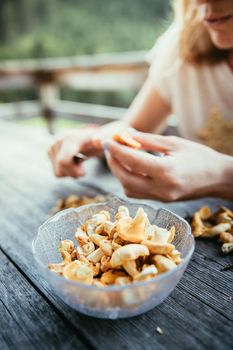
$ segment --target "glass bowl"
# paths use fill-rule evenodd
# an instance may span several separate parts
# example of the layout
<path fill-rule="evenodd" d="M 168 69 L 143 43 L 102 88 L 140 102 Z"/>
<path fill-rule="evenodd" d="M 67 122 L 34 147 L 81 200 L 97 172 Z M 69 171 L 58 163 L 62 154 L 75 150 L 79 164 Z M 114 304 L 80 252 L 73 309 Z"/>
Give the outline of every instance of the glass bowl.
<path fill-rule="evenodd" d="M 125 318 L 141 314 L 153 308 L 161 303 L 173 290 L 181 278 L 193 253 L 195 244 L 189 224 L 184 219 L 165 209 L 155 209 L 147 205 L 137 203 L 127 202 L 114 197 L 107 202 L 103 203 L 86 205 L 78 208 L 67 209 L 58 213 L 53 217 L 49 219 L 39 228 L 38 233 L 32 244 L 33 253 L 36 260 L 45 279 L 60 298 L 71 307 L 82 313 L 93 317 L 114 319 L 121 318 Z M 133 283 L 126 286 L 111 286 L 103 288 L 82 284 L 78 282 L 70 281 L 48 269 L 48 263 L 57 263 L 61 261 L 58 245 L 61 240 L 68 239 L 73 240 L 77 226 L 81 225 L 94 214 L 102 210 L 109 210 L 113 218 L 120 204 L 128 207 L 131 215 L 134 215 L 139 207 L 143 207 L 151 223 L 167 229 L 174 225 L 176 229 L 176 234 L 173 242 L 181 253 L 183 261 L 174 269 L 147 281 Z"/>

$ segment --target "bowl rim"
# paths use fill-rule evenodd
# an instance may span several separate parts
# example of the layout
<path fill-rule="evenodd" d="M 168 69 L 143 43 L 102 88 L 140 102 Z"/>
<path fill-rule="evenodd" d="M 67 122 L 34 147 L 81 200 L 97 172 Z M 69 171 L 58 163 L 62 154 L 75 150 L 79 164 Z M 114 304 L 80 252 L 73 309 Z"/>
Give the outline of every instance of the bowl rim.
<path fill-rule="evenodd" d="M 39 226 L 37 233 L 35 237 L 32 242 L 32 248 L 33 256 L 36 261 L 43 270 L 50 274 L 52 279 L 59 280 L 63 280 L 64 284 L 79 287 L 82 289 L 88 289 L 88 290 L 116 292 L 132 288 L 147 286 L 154 282 L 159 282 L 171 276 L 180 270 L 187 265 L 194 251 L 195 247 L 195 240 L 192 234 L 190 225 L 187 221 L 178 215 L 171 211 L 165 208 L 160 207 L 158 208 L 153 208 L 153 206 L 147 204 L 143 204 L 139 202 L 127 201 L 116 196 L 115 196 L 104 202 L 87 204 L 77 208 L 70 208 L 62 210 L 46 220 L 43 224 Z M 36 254 L 35 245 L 37 240 L 39 236 L 40 231 L 51 221 L 62 214 L 65 215 L 73 211 L 78 212 L 89 207 L 96 207 L 100 206 L 105 205 L 114 201 L 115 200 L 120 201 L 121 204 L 138 205 L 142 205 L 156 211 L 162 210 L 166 211 L 174 216 L 186 224 L 188 230 L 187 232 L 191 239 L 191 248 L 186 257 L 182 260 L 180 264 L 173 269 L 169 271 L 165 272 L 146 281 L 141 281 L 130 283 L 126 285 L 122 286 L 118 286 L 112 285 L 104 287 L 100 287 L 89 285 L 76 281 L 69 280 L 60 275 L 55 273 L 50 270 L 37 258 Z"/>

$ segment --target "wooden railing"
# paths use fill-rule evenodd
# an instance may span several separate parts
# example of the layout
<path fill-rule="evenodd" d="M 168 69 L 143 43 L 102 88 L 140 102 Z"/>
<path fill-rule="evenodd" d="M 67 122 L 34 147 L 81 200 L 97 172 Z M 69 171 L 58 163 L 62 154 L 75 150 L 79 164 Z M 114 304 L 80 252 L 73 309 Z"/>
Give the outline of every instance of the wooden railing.
<path fill-rule="evenodd" d="M 8 90 L 32 88 L 36 88 L 38 93 L 38 101 L 26 101 L 0 104 L 0 118 L 6 118 L 10 119 L 19 118 L 28 118 L 35 116 L 42 115 L 48 122 L 49 132 L 53 131 L 53 123 L 54 118 L 61 115 L 66 118 L 77 119 L 81 121 L 101 124 L 121 118 L 125 111 L 124 108 L 105 106 L 60 100 L 59 93 L 60 88 L 65 86 L 74 89 L 94 91 L 109 91 L 138 90 L 144 81 L 146 77 L 148 69 L 148 65 L 145 59 L 146 51 L 133 52 L 61 58 L 55 58 L 32 60 L 10 61 L 0 61 L 0 90 Z"/>

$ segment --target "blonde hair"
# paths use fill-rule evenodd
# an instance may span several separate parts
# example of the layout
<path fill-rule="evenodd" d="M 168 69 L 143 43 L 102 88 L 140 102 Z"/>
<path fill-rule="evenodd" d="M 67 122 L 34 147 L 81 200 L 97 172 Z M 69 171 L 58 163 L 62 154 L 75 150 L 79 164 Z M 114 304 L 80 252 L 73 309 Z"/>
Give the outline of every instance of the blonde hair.
<path fill-rule="evenodd" d="M 185 62 L 196 64 L 200 64 L 204 63 L 213 64 L 220 62 L 226 59 L 228 54 L 228 50 L 221 50 L 216 47 L 213 43 L 207 30 L 203 23 L 198 17 L 198 12 L 196 7 L 192 4 L 191 0 L 174 0 L 174 4 L 175 20 L 181 29 L 179 41 L 179 51 L 181 59 Z"/>

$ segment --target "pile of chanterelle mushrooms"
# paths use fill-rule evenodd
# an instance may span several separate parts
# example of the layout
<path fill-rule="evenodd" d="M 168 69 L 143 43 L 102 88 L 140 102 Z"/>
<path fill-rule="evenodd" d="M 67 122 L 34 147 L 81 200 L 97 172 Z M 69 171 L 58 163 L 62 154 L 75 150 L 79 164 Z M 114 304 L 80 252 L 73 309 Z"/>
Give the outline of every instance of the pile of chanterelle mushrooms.
<path fill-rule="evenodd" d="M 225 207 L 220 207 L 214 214 L 207 206 L 199 209 L 194 215 L 192 219 L 192 228 L 194 237 L 211 238 L 218 237 L 220 242 L 223 243 L 221 248 L 223 253 L 227 254 L 233 251 L 233 212 L 229 209 Z"/>
<path fill-rule="evenodd" d="M 73 240 L 65 240 L 61 242 L 59 247 L 63 260 L 60 264 L 49 264 L 49 269 L 64 276 L 66 279 L 80 282 L 99 287 L 105 287 L 109 285 L 116 285 L 121 286 L 132 282 L 148 280 L 160 274 L 173 269 L 181 262 L 180 253 L 171 242 L 173 241 L 175 233 L 174 225 L 168 230 L 155 225 L 151 225 L 146 214 L 142 208 L 139 208 L 134 218 L 130 217 L 128 209 L 124 206 L 120 206 L 115 216 L 115 220 L 111 221 L 109 211 L 100 211 L 78 228 L 75 234 L 75 238 L 78 244 L 75 246 Z"/>
<path fill-rule="evenodd" d="M 70 208 L 77 208 L 81 206 L 93 203 L 99 203 L 103 202 L 107 200 L 107 196 L 102 195 L 98 195 L 94 197 L 86 196 L 79 196 L 75 194 L 72 194 L 67 197 L 58 199 L 55 205 L 52 210 L 53 215 L 54 214 L 62 210 Z"/>

